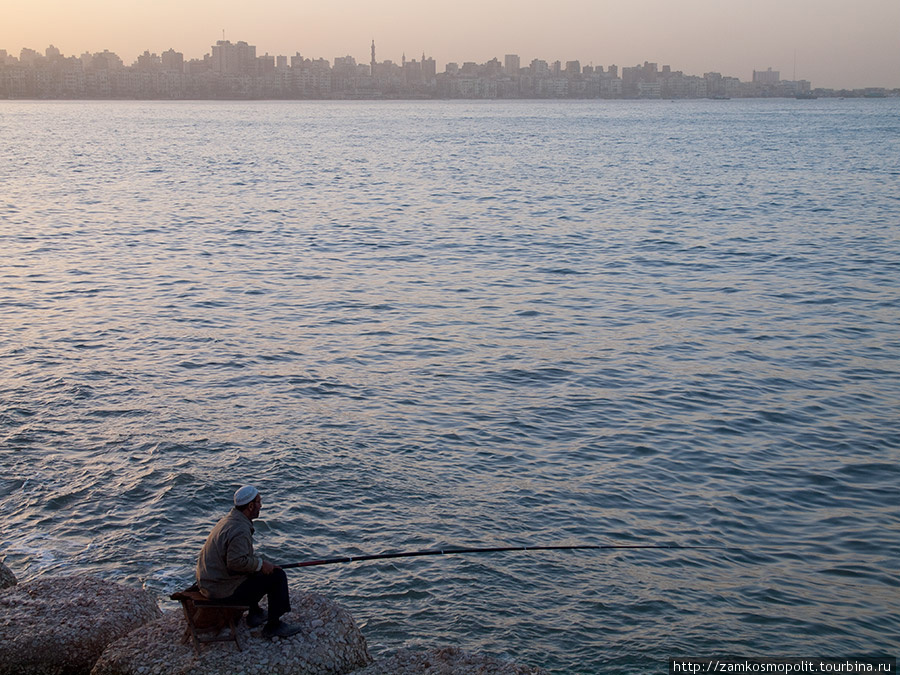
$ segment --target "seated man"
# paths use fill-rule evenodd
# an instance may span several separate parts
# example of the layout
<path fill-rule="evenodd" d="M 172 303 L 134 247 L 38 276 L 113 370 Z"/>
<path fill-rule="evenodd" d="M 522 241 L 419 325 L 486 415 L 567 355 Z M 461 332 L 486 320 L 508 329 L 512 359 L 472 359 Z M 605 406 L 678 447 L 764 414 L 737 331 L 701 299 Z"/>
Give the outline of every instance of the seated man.
<path fill-rule="evenodd" d="M 261 498 L 257 489 L 252 486 L 243 486 L 234 493 L 234 508 L 218 522 L 209 535 L 201 551 L 196 568 L 197 584 L 202 594 L 208 598 L 228 603 L 250 605 L 246 623 L 252 628 L 265 624 L 263 631 L 265 637 L 287 637 L 300 632 L 301 626 L 280 621 L 280 617 L 291 610 L 286 574 L 281 568 L 254 555 L 252 537 L 254 531 L 252 520 L 258 517 L 261 509 Z M 257 603 L 265 594 L 268 598 L 268 613 L 261 609 Z"/>

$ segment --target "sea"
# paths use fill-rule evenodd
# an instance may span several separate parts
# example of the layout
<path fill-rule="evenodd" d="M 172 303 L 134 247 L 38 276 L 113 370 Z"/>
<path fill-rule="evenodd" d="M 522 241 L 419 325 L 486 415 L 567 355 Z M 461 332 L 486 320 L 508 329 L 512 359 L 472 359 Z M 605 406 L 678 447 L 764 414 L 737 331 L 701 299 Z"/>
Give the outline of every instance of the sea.
<path fill-rule="evenodd" d="M 669 545 L 712 548 L 541 551 L 432 556 L 291 569 L 290 586 L 331 597 L 355 616 L 373 653 L 447 646 L 545 668 L 555 674 L 668 673 L 668 658 L 900 656 L 900 101 L 896 99 L 609 101 L 0 102 L 0 559 L 24 582 L 48 576 L 88 574 L 150 590 L 171 610 L 170 593 L 191 584 L 198 550 L 242 483 L 257 485 L 264 501 L 255 536 L 257 552 L 276 563 L 413 550 L 498 546 Z"/>

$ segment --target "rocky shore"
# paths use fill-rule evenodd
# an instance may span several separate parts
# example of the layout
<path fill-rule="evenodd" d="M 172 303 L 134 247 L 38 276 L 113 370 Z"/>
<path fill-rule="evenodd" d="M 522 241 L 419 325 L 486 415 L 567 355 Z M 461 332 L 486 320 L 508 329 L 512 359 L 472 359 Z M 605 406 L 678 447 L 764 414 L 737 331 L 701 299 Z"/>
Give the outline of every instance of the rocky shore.
<path fill-rule="evenodd" d="M 72 675 L 89 672 L 109 644 L 125 636 L 148 621 L 157 619 L 161 614 L 155 597 L 144 591 L 89 576 L 72 576 L 40 579 L 0 590 L 0 675 Z"/>
<path fill-rule="evenodd" d="M 292 612 L 284 617 L 288 622 L 301 624 L 305 629 L 292 638 L 268 640 L 260 636 L 260 629 L 251 632 L 242 620 L 238 627 L 238 638 L 242 646 L 240 650 L 232 643 L 211 643 L 203 646 L 198 656 L 190 642 L 184 643 L 185 620 L 181 609 L 166 613 L 161 619 L 147 623 L 109 646 L 91 671 L 93 675 L 166 675 L 173 672 L 182 675 L 218 675 L 224 673 L 243 673 L 249 675 L 338 675 L 352 672 L 372 662 L 365 640 L 351 615 L 329 599 L 313 594 L 291 593 Z"/>
<path fill-rule="evenodd" d="M 232 642 L 205 643 L 198 655 L 190 641 L 183 641 L 186 625 L 181 609 L 161 612 L 154 594 L 90 576 L 46 578 L 19 584 L 10 570 L 0 562 L 0 675 L 219 675 L 225 673 L 248 675 L 505 675 L 548 675 L 545 670 L 468 653 L 452 646 L 421 651 L 400 650 L 375 660 L 370 656 L 365 639 L 350 613 L 326 597 L 310 593 L 291 593 L 292 611 L 285 619 L 305 626 L 298 635 L 285 639 L 264 639 L 258 629 L 251 631 L 243 620 L 237 625 L 241 650 Z"/>

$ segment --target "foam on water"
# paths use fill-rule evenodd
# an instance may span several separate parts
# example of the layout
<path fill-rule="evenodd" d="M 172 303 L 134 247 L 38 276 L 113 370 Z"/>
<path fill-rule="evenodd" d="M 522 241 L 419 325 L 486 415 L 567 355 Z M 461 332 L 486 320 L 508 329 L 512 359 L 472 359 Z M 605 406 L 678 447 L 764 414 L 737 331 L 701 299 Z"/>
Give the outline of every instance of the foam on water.
<path fill-rule="evenodd" d="M 406 103 L 0 103 L 0 243 L 0 506 L 5 514 L 1 555 L 21 580 L 78 569 L 145 586 L 164 595 L 191 580 L 196 553 L 238 483 L 255 482 L 265 494 L 257 547 L 275 561 L 448 546 L 649 542 L 738 546 L 742 551 L 612 551 L 445 557 L 294 570 L 291 582 L 347 604 L 377 649 L 450 643 L 571 673 L 665 671 L 668 656 L 722 653 L 835 656 L 898 652 L 900 396 L 897 286 L 900 126 L 896 101 L 793 101 Z"/>

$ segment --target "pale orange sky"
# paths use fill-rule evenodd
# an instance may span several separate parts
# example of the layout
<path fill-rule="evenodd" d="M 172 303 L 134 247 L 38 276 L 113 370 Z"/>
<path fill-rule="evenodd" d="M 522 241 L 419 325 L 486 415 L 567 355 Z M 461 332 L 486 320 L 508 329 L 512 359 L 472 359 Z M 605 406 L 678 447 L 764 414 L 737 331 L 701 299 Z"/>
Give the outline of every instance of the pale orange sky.
<path fill-rule="evenodd" d="M 245 40 L 263 53 L 327 58 L 350 55 L 368 64 L 370 42 L 375 38 L 378 60 L 420 57 L 423 52 L 437 60 L 439 73 L 448 61 L 484 61 L 510 53 L 518 54 L 525 66 L 535 57 L 550 61 L 580 60 L 582 64 L 631 66 L 649 60 L 695 76 L 711 70 L 750 81 L 753 70 L 780 69 L 782 79 L 792 79 L 796 55 L 796 76 L 823 87 L 900 87 L 900 0 L 541 0 L 355 0 L 329 1 L 271 0 L 255 3 L 237 0 L 0 0 L 0 48 L 17 57 L 23 46 L 42 51 L 51 43 L 68 55 L 111 49 L 130 65 L 143 50 L 159 53 L 171 47 L 190 58 L 201 58 L 217 39 Z"/>

